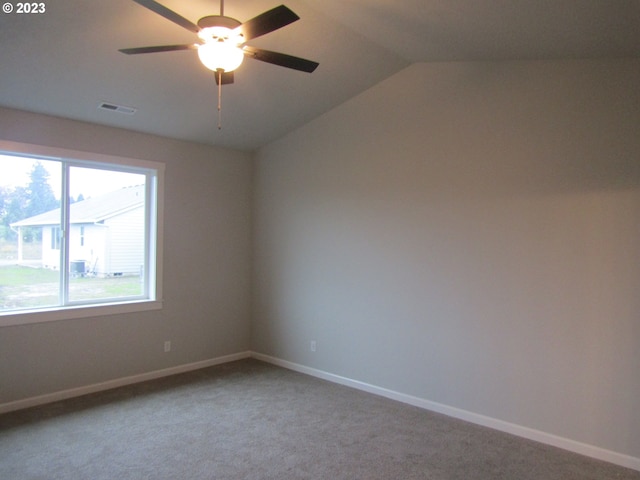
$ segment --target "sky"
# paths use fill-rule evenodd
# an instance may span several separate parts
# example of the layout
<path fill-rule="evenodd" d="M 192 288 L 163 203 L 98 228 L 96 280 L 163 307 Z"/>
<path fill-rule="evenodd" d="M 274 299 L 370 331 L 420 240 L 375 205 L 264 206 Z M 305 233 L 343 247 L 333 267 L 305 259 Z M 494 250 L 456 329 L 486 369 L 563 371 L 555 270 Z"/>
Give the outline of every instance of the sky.
<path fill-rule="evenodd" d="M 86 198 L 93 197 L 128 186 L 137 185 L 144 183 L 144 176 L 119 172 L 72 167 L 70 187 L 70 194 L 75 200 L 81 194 Z M 60 198 L 61 174 L 61 162 L 3 155 L 0 154 L 0 186 L 7 187 L 28 186 L 30 179 L 30 173 L 34 164 L 38 161 L 46 168 L 50 175 L 48 180 L 56 198 Z"/>

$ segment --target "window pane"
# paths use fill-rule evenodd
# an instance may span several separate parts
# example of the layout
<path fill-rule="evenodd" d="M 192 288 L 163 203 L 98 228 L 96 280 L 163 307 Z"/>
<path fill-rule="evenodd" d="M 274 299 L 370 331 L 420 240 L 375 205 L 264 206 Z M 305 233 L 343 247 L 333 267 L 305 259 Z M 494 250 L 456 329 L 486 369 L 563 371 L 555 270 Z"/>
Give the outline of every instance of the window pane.
<path fill-rule="evenodd" d="M 61 230 L 60 226 L 61 166 L 60 162 L 3 155 L 0 155 L 0 170 L 2 174 L 0 178 L 0 311 L 19 308 L 32 308 L 58 305 L 60 292 L 60 254 Z"/>
<path fill-rule="evenodd" d="M 69 302 L 92 302 L 109 299 L 141 296 L 145 294 L 144 279 L 146 252 L 145 203 L 146 175 L 82 167 L 70 167 L 69 191 L 71 200 L 69 222 Z"/>
<path fill-rule="evenodd" d="M 123 164 L 119 158 L 113 163 L 103 160 L 99 163 L 87 160 L 58 158 L 59 150 L 51 153 L 57 157 L 39 157 L 0 150 L 0 325 L 13 324 L 14 311 L 43 309 L 43 312 L 24 312 L 26 321 L 33 315 L 46 314 L 69 306 L 113 304 L 155 302 L 157 293 L 161 288 L 156 273 L 156 262 L 160 249 L 157 242 L 158 208 L 159 169 L 149 162 L 131 160 L 131 165 Z"/>

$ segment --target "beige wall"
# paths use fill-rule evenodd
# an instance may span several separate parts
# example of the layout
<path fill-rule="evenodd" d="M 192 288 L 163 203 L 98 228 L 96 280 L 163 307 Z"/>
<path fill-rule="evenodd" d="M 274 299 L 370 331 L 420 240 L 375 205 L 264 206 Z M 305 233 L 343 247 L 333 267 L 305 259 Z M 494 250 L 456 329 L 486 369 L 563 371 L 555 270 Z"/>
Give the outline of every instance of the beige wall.
<path fill-rule="evenodd" d="M 640 62 L 636 60 L 601 61 L 415 64 L 257 153 L 254 189 L 254 302 L 252 346 L 255 351 L 321 370 L 634 457 L 640 457 L 640 93 Z M 317 340 L 317 353 L 310 352 L 309 341 Z"/>
<path fill-rule="evenodd" d="M 164 208 L 164 306 L 162 310 L 123 315 L 68 320 L 0 328 L 0 403 L 8 402 L 241 352 L 249 350 L 250 218 L 251 159 L 248 154 L 109 128 L 0 108 L 0 139 L 75 150 L 164 162 L 166 166 Z M 172 340 L 172 352 L 163 353 L 164 340 Z"/>

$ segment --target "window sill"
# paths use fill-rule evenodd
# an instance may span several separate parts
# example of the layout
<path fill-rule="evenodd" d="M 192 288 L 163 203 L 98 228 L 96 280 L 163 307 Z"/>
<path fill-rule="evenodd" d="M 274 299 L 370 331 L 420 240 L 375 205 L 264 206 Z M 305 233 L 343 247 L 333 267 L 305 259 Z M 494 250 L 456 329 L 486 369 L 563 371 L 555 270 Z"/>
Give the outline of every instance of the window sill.
<path fill-rule="evenodd" d="M 53 321 L 121 314 L 133 313 L 154 310 L 158 310 L 162 308 L 162 301 L 158 300 L 153 301 L 145 300 L 113 304 L 108 304 L 85 306 L 87 305 L 51 309 L 25 310 L 4 313 L 0 313 L 0 327 L 23 325 Z"/>

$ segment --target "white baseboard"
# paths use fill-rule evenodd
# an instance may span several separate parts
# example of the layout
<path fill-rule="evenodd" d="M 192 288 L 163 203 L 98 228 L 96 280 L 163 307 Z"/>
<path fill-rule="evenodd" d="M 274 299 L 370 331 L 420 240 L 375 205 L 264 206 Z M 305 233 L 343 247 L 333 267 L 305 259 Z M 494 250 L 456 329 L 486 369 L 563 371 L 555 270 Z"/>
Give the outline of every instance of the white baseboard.
<path fill-rule="evenodd" d="M 270 356 L 258 353 L 252 351 L 251 356 L 255 359 L 332 382 L 405 403 L 411 405 L 507 433 L 549 445 L 628 468 L 640 471 L 640 458 L 634 457 L 544 432 L 439 403 L 358 381 Z"/>
<path fill-rule="evenodd" d="M 252 358 L 315 377 L 401 402 L 518 436 L 632 469 L 640 471 L 640 458 L 630 456 L 573 440 L 486 416 L 362 382 L 259 353 L 247 351 L 215 358 L 107 381 L 90 385 L 0 404 L 0 414 L 89 394 L 168 376 L 200 369 L 247 358 Z"/>
<path fill-rule="evenodd" d="M 0 414 L 41 405 L 106 390 L 182 373 L 209 367 L 251 357 L 251 352 L 247 351 L 197 362 L 191 363 L 131 376 L 116 379 L 80 387 L 60 391 L 10 402 L 0 404 Z"/>

